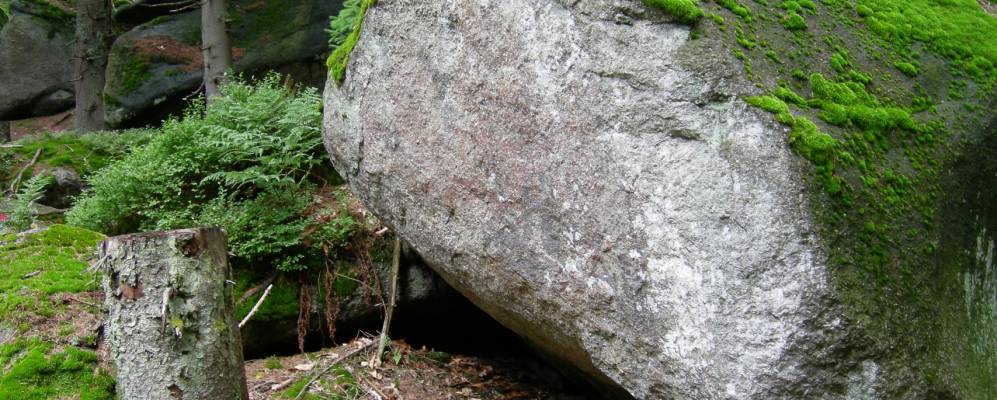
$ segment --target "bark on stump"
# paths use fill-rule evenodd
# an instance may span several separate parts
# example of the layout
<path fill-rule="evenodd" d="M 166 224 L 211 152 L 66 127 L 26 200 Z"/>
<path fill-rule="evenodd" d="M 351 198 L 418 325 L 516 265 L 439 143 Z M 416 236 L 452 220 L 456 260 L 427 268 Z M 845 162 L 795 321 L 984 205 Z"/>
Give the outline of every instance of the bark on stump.
<path fill-rule="evenodd" d="M 10 133 L 10 121 L 0 121 L 0 143 L 5 143 L 10 142 L 11 138 Z"/>
<path fill-rule="evenodd" d="M 117 391 L 121 400 L 211 400 L 248 399 L 240 334 L 237 326 L 232 288 L 226 281 L 231 279 L 231 271 L 227 261 L 226 235 L 221 229 L 192 229 L 128 235 L 107 238 L 100 246 L 100 258 L 104 272 L 103 285 L 108 313 L 105 329 L 111 357 L 117 373 Z"/>

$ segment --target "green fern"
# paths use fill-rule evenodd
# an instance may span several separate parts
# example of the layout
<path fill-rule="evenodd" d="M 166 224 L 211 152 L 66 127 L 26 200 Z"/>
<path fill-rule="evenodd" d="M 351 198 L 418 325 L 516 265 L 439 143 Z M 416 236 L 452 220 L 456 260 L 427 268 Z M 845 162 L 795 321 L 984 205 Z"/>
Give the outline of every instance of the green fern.
<path fill-rule="evenodd" d="M 314 89 L 297 90 L 283 86 L 281 76 L 273 74 L 253 84 L 238 79 L 222 87 L 221 93 L 207 108 L 199 103 L 189 108 L 182 119 L 169 119 L 149 143 L 92 175 L 89 189 L 66 215 L 67 223 L 108 234 L 183 228 L 194 226 L 222 226 L 228 231 L 230 249 L 241 263 L 285 270 L 298 270 L 320 265 L 327 251 L 342 249 L 361 228 L 361 221 L 354 221 L 346 208 L 349 201 L 342 190 L 329 187 L 341 181 L 328 164 L 321 140 L 321 99 Z"/>
<path fill-rule="evenodd" d="M 329 44 L 331 51 L 342 45 L 353 30 L 360 13 L 361 8 L 361 4 L 360 0 L 346 0 L 343 4 L 342 8 L 336 16 L 330 18 L 330 26 L 326 31 L 329 35 Z"/>
<path fill-rule="evenodd" d="M 32 209 L 36 202 L 41 198 L 44 193 L 46 188 L 53 182 L 53 178 L 49 175 L 45 174 L 37 174 L 28 179 L 15 197 L 10 218 L 7 222 L 7 229 L 17 232 L 24 231 L 30 229 L 35 220 Z"/>

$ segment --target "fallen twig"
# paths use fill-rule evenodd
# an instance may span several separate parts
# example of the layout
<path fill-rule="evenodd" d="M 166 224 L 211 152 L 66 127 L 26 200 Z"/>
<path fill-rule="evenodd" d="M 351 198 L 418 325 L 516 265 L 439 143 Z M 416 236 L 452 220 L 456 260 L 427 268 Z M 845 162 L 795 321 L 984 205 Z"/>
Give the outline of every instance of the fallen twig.
<path fill-rule="evenodd" d="M 239 324 L 239 328 L 242 328 L 258 310 L 270 292 L 272 288 L 273 284 L 269 284 L 266 289 L 260 298 L 251 310 L 246 316 Z"/>
<path fill-rule="evenodd" d="M 380 367 L 382 355 L 388 339 L 388 333 L 393 313 L 397 299 L 397 283 L 399 271 L 400 257 L 400 240 L 396 235 L 394 245 L 392 263 L 390 276 L 391 284 L 391 289 L 389 294 L 390 298 L 386 306 L 385 316 L 381 332 L 379 337 L 377 350 L 370 362 L 371 368 L 375 369 Z"/>
<path fill-rule="evenodd" d="M 362 373 L 358 375 L 361 383 L 363 387 L 370 395 L 376 399 L 381 400 L 388 400 L 392 398 L 390 397 L 377 388 L 374 382 L 372 382 L 368 379 Z"/>
<path fill-rule="evenodd" d="M 237 306 L 243 303 L 258 292 L 269 285 L 274 281 L 278 274 L 272 274 L 260 284 L 249 289 L 245 292 L 240 297 L 236 303 Z"/>
<path fill-rule="evenodd" d="M 293 376 L 277 384 L 273 385 L 270 387 L 270 391 L 279 391 L 284 389 L 291 385 L 296 379 L 297 377 Z"/>
<path fill-rule="evenodd" d="M 70 300 L 88 306 L 92 308 L 96 308 L 98 307 L 96 304 L 75 298 L 76 297 L 71 297 Z"/>
<path fill-rule="evenodd" d="M 325 368 L 314 375 L 301 389 L 295 398 L 295 400 L 300 400 L 304 395 L 312 384 L 320 377 L 332 369 L 336 365 L 344 360 L 374 344 L 374 341 L 366 341 L 355 349 L 351 350 L 335 359 Z"/>
<path fill-rule="evenodd" d="M 33 157 L 28 164 L 24 165 L 17 173 L 14 180 L 11 185 L 9 191 L 11 194 L 16 193 L 16 190 L 20 183 L 23 173 L 37 162 L 42 152 L 42 148 L 38 148 L 35 153 Z"/>
<path fill-rule="evenodd" d="M 85 269 L 84 273 L 92 273 L 101 268 L 107 259 L 108 259 L 109 255 L 105 255 L 99 260 L 93 264 L 92 264 L 86 269 Z"/>
<path fill-rule="evenodd" d="M 28 279 L 38 275 L 43 271 L 39 270 L 36 270 L 38 271 L 31 272 L 26 274 L 21 277 L 21 279 Z"/>

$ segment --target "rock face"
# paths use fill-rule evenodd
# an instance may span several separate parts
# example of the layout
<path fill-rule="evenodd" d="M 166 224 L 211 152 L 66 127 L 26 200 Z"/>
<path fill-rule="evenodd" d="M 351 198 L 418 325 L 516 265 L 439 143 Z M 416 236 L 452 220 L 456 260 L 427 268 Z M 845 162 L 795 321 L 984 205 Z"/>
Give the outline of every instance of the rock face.
<path fill-rule="evenodd" d="M 157 107 L 174 103 L 184 106 L 178 99 L 196 90 L 202 82 L 204 65 L 200 47 L 201 34 L 199 10 L 160 17 L 141 25 L 122 35 L 113 44 L 109 59 L 108 78 L 105 94 L 107 121 L 113 126 L 120 126 L 155 111 Z M 324 74 L 320 55 L 328 49 L 325 31 L 329 18 L 341 9 L 341 1 L 232 1 L 231 10 L 230 33 L 233 45 L 234 67 L 236 73 L 248 73 L 297 64 L 314 65 L 316 74 L 309 74 L 299 68 L 291 71 L 297 79 L 308 84 L 321 85 Z"/>
<path fill-rule="evenodd" d="M 820 249 L 811 226 L 800 161 L 788 149 L 785 132 L 766 116 L 736 98 L 752 91 L 739 76 L 740 69 L 714 41 L 689 42 L 689 28 L 671 24 L 636 1 L 585 0 L 576 2 L 475 0 L 460 2 L 381 1 L 369 12 L 343 87 L 326 86 L 326 145 L 336 166 L 367 205 L 393 226 L 447 281 L 491 315 L 563 363 L 579 368 L 612 396 L 672 399 L 825 398 L 843 383 L 850 361 L 827 363 L 824 357 L 842 343 L 843 327 L 839 326 Z"/>
<path fill-rule="evenodd" d="M 73 23 L 72 10 L 62 8 L 44 1 L 15 1 L 10 4 L 11 17 L 0 30 L 0 87 L 3 93 L 0 97 L 0 120 L 9 120 L 54 114 L 69 108 L 74 104 L 71 76 L 72 66 L 69 61 L 72 55 Z"/>
<path fill-rule="evenodd" d="M 73 198 L 81 193 L 85 189 L 85 184 L 77 172 L 71 169 L 62 167 L 56 167 L 51 173 L 54 179 L 53 184 L 49 186 L 41 199 L 39 199 L 39 203 L 56 208 L 66 209 L 72 206 Z"/>

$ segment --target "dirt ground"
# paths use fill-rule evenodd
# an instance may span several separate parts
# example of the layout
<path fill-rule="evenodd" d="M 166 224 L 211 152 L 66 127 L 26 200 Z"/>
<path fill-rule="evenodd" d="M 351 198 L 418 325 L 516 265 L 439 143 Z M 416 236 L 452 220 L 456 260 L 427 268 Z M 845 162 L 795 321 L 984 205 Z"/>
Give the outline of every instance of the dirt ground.
<path fill-rule="evenodd" d="M 245 365 L 251 400 L 295 398 L 310 379 L 316 378 L 302 398 L 309 399 L 434 400 L 450 399 L 474 400 L 553 399 L 579 399 L 584 398 L 555 392 L 544 382 L 512 359 L 507 360 L 456 355 L 432 351 L 424 348 L 414 349 L 402 341 L 393 341 L 387 346 L 382 364 L 377 368 L 371 367 L 370 361 L 377 345 L 371 338 L 359 338 L 347 344 L 313 353 L 248 361 Z"/>
<path fill-rule="evenodd" d="M 61 113 L 50 116 L 40 117 L 10 122 L 11 132 L 11 140 L 16 140 L 28 135 L 38 134 L 46 132 L 63 131 L 71 129 L 73 121 L 73 115 L 72 111 L 66 111 Z"/>

